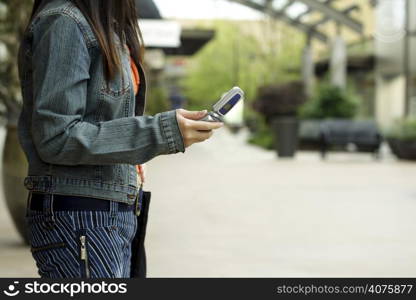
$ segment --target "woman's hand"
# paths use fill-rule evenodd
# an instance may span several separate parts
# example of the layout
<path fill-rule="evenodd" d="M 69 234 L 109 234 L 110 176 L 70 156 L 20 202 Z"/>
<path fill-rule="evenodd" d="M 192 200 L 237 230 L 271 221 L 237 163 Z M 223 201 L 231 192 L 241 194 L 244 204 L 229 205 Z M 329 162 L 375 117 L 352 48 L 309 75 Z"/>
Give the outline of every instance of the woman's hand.
<path fill-rule="evenodd" d="M 220 122 L 216 122 L 196 121 L 202 118 L 207 114 L 207 111 L 190 111 L 182 109 L 177 109 L 176 112 L 177 119 L 179 126 L 183 139 L 185 147 L 188 147 L 195 143 L 202 142 L 210 138 L 213 134 L 213 130 L 220 128 L 224 125 Z"/>

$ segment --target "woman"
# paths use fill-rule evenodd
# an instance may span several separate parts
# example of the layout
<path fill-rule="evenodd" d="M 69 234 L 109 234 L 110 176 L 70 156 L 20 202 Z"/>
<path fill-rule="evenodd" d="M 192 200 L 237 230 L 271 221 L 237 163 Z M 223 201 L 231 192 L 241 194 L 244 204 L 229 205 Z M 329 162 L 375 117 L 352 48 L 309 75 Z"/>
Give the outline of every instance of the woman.
<path fill-rule="evenodd" d="M 133 0 L 35 0 L 32 16 L 22 41 L 19 56 L 19 70 L 24 103 L 19 120 L 19 139 L 29 163 L 28 175 L 24 183 L 29 192 L 26 217 L 32 254 L 42 277 L 57 278 L 86 277 L 90 278 L 129 277 L 137 272 L 132 270 L 132 244 L 138 225 L 136 215 L 140 213 L 139 197 L 142 193 L 138 177 L 143 177 L 141 165 L 158 155 L 185 152 L 186 147 L 209 138 L 223 124 L 198 121 L 207 112 L 194 112 L 183 110 L 174 110 L 150 116 L 143 116 L 146 92 L 146 80 L 142 67 L 143 44 L 141 39 Z"/>

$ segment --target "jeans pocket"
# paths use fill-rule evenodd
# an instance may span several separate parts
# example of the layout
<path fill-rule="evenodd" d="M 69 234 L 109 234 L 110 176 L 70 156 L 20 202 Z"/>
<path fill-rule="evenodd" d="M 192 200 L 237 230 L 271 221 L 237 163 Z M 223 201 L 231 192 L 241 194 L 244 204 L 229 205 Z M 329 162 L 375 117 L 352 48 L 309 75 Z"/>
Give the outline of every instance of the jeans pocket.
<path fill-rule="evenodd" d="M 49 229 L 45 229 L 44 223 L 46 216 L 43 212 L 30 210 L 27 220 L 30 244 L 33 249 L 32 253 L 37 265 L 40 276 L 48 278 L 129 278 L 131 251 L 131 242 L 137 225 L 133 221 L 135 217 L 132 212 L 118 212 L 117 221 L 112 219 L 107 212 L 81 211 L 54 211 L 55 221 L 54 226 Z"/>
<path fill-rule="evenodd" d="M 54 242 L 35 246 L 31 246 L 30 249 L 34 260 L 38 269 L 38 274 L 43 278 L 72 278 L 77 276 L 75 271 L 68 262 L 73 261 L 74 256 L 70 248 L 66 242 Z"/>
<path fill-rule="evenodd" d="M 30 252 L 31 250 L 32 254 L 36 253 L 40 251 L 44 251 L 56 249 L 61 248 L 63 248 L 67 246 L 67 243 L 65 242 L 55 242 L 57 243 L 53 243 L 40 246 L 31 246 L 30 248 Z"/>
<path fill-rule="evenodd" d="M 44 225 L 45 217 L 44 212 L 29 210 L 29 214 L 26 218 L 26 222 L 28 230 L 28 235 L 32 256 L 35 260 L 39 275 L 43 278 L 74 278 L 79 276 L 76 264 L 76 254 L 73 229 L 73 218 L 69 213 L 61 212 L 55 212 L 55 223 L 53 227 L 47 229 Z"/>

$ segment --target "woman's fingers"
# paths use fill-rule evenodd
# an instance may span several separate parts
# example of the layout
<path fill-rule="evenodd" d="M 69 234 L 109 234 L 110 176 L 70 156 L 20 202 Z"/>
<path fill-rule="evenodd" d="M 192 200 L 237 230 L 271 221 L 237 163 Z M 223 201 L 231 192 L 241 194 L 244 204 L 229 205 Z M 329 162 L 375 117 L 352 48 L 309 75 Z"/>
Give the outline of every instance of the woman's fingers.
<path fill-rule="evenodd" d="M 189 120 L 189 125 L 192 129 L 200 131 L 208 131 L 218 129 L 222 127 L 223 125 L 223 123 L 219 122 L 215 122 L 197 121 Z"/>
<path fill-rule="evenodd" d="M 194 131 L 191 136 L 191 141 L 192 139 L 193 143 L 202 142 L 208 139 L 213 135 L 213 131 L 212 130 L 210 131 Z"/>
<path fill-rule="evenodd" d="M 206 115 L 207 111 L 206 110 L 202 111 L 190 111 L 183 109 L 177 109 L 178 113 L 185 118 L 192 120 L 198 120 L 202 118 Z"/>
<path fill-rule="evenodd" d="M 181 109 L 177 109 L 177 119 L 178 123 L 183 139 L 185 147 L 188 147 L 193 144 L 198 142 L 202 142 L 210 138 L 213 134 L 213 130 L 223 127 L 223 123 L 219 122 L 214 122 L 196 121 L 204 116 L 207 112 L 192 112 Z M 194 119 L 187 118 L 186 116 L 194 118 Z"/>

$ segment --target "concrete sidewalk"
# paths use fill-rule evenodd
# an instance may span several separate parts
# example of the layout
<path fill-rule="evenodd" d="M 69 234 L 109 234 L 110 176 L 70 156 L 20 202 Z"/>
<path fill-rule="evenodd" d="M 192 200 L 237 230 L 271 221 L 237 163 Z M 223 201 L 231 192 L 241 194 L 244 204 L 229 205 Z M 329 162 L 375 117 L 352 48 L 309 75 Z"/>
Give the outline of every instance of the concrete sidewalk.
<path fill-rule="evenodd" d="M 244 141 L 244 134 L 232 136 L 225 129 L 215 133 L 213 140 L 194 146 L 182 154 L 158 157 L 148 164 L 148 182 L 146 186 L 152 193 L 147 240 L 148 264 L 149 276 L 154 277 L 322 277 L 416 276 L 416 164 L 399 162 L 390 157 L 375 162 L 368 154 L 330 154 L 328 161 L 322 162 L 317 153 L 300 153 L 295 160 L 277 160 L 275 153 L 248 146 Z M 0 201 L 0 276 L 32 277 L 37 276 L 34 264 L 26 247 L 22 247 L 5 211 L 3 201 Z"/>

